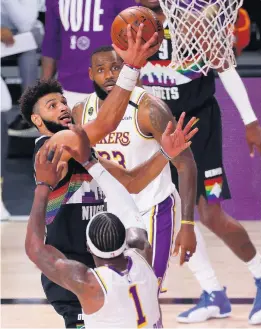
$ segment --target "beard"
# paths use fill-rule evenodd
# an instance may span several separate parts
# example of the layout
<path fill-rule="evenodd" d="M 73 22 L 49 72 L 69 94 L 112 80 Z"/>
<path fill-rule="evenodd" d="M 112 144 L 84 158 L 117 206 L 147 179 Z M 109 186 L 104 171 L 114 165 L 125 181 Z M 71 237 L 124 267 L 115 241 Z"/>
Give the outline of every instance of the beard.
<path fill-rule="evenodd" d="M 103 90 L 94 80 L 93 82 L 93 86 L 96 93 L 99 99 L 104 100 L 105 100 L 108 95 L 108 93 Z"/>
<path fill-rule="evenodd" d="M 55 134 L 56 133 L 63 130 L 66 130 L 70 129 L 66 126 L 64 126 L 55 122 L 42 119 L 46 127 L 50 132 Z M 74 124 L 73 118 L 72 120 L 72 124 Z"/>

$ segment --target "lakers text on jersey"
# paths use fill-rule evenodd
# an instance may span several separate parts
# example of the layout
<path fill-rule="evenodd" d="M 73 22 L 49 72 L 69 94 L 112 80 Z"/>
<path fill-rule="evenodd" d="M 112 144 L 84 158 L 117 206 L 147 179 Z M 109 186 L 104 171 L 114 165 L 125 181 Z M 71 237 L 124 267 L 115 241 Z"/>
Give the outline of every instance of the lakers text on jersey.
<path fill-rule="evenodd" d="M 159 143 L 151 136 L 147 136 L 141 132 L 138 122 L 139 103 L 146 93 L 144 89 L 136 87 L 131 95 L 130 100 L 123 118 L 115 131 L 111 133 L 95 145 L 95 149 L 101 157 L 114 161 L 124 168 L 130 170 L 146 161 L 156 153 L 160 148 Z M 133 196 L 138 207 L 141 212 L 145 212 L 147 211 L 167 198 L 173 191 L 174 187 L 171 181 L 170 167 L 167 164 L 160 174 L 142 191 L 138 194 Z M 82 123 L 86 123 L 95 119 L 98 111 L 98 96 L 93 92 L 85 102 Z M 108 205 L 108 211 L 110 206 Z"/>

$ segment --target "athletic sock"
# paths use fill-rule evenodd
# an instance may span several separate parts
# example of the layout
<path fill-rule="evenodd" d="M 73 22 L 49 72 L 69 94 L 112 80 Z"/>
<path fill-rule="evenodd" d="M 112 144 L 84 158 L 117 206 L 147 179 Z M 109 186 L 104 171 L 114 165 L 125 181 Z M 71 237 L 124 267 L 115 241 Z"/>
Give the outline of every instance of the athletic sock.
<path fill-rule="evenodd" d="M 212 267 L 207 253 L 206 246 L 202 235 L 196 224 L 195 224 L 195 230 L 197 241 L 197 246 L 195 254 L 192 257 L 187 264 L 191 271 L 198 281 L 202 289 L 210 293 L 214 291 L 221 291 L 224 289 L 220 284 Z"/>
<path fill-rule="evenodd" d="M 208 256 L 204 239 L 196 223 L 195 225 L 195 231 L 197 242 L 196 252 L 193 255 L 187 264 L 189 268 L 199 283 L 202 289 L 210 293 L 214 291 L 222 291 L 223 287 L 220 284 L 212 267 Z M 179 195 L 176 189 L 174 193 L 176 206 L 175 219 L 175 231 L 178 232 L 181 226 L 181 200 Z"/>
<path fill-rule="evenodd" d="M 246 264 L 248 267 L 248 268 L 254 277 L 254 278 L 259 279 L 261 278 L 261 255 L 257 252 L 253 259 L 248 262 L 246 262 Z"/>

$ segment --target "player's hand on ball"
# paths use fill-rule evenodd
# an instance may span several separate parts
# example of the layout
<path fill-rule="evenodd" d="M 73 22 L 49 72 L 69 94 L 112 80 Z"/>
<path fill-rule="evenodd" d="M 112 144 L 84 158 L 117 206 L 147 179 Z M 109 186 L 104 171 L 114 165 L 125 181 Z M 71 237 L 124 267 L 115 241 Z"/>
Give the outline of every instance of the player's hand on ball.
<path fill-rule="evenodd" d="M 257 149 L 260 153 L 261 155 L 261 128 L 258 122 L 259 121 L 255 121 L 247 125 L 246 126 L 246 138 L 250 151 L 250 156 L 253 157 L 254 157 L 254 148 L 256 147 Z"/>
<path fill-rule="evenodd" d="M 74 132 L 77 136 L 78 138 L 78 142 L 75 146 L 75 148 L 72 148 L 66 145 L 64 145 L 64 150 L 68 152 L 77 162 L 81 163 L 81 164 L 85 162 L 89 159 L 91 154 L 90 143 L 87 135 L 81 126 L 77 125 L 69 124 L 68 126 L 70 130 Z"/>
<path fill-rule="evenodd" d="M 140 23 L 135 42 L 133 38 L 130 23 L 127 27 L 128 50 L 123 50 L 118 47 L 114 44 L 112 45 L 115 50 L 118 54 L 124 61 L 127 64 L 137 67 L 141 67 L 146 64 L 146 60 L 159 50 L 160 44 L 157 42 L 158 38 L 158 34 L 156 31 L 153 35 L 147 42 L 143 44 L 142 37 L 142 32 L 144 25 Z"/>
<path fill-rule="evenodd" d="M 173 256 L 177 256 L 180 252 L 180 265 L 184 265 L 184 262 L 188 262 L 190 258 L 195 253 L 196 249 L 196 244 L 197 244 L 196 240 L 196 236 L 194 230 L 194 226 L 189 224 L 183 224 L 180 230 L 177 235 L 175 242 L 175 246 L 173 254 Z"/>
<path fill-rule="evenodd" d="M 54 188 L 58 184 L 62 177 L 62 172 L 66 165 L 66 163 L 60 162 L 63 151 L 63 147 L 57 148 L 57 144 L 51 147 L 47 142 L 41 148 L 36 155 L 35 160 L 36 181 L 46 183 Z"/>
<path fill-rule="evenodd" d="M 169 122 L 162 136 L 161 143 L 163 150 L 167 153 L 169 157 L 173 159 L 186 149 L 191 145 L 191 138 L 198 132 L 198 128 L 191 129 L 196 120 L 195 116 L 188 122 L 186 126 L 182 129 L 184 123 L 185 113 L 184 111 L 180 117 L 177 124 L 176 128 L 174 131 L 173 123 Z"/>

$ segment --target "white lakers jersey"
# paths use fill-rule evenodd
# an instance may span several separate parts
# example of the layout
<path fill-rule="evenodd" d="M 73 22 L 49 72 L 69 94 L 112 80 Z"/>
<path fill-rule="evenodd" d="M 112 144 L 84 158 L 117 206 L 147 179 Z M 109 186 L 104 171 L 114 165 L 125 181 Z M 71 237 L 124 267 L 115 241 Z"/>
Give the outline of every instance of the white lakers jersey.
<path fill-rule="evenodd" d="M 146 136 L 140 131 L 137 118 L 139 109 L 139 104 L 146 92 L 143 88 L 136 87 L 132 93 L 124 116 L 122 120 L 115 131 L 111 133 L 98 143 L 96 144 L 95 149 L 99 155 L 115 162 L 127 169 L 130 170 L 146 161 L 156 153 L 160 148 L 160 146 L 156 140 L 151 136 Z M 175 188 L 171 180 L 170 166 L 167 164 L 160 174 L 142 191 L 138 194 L 132 195 L 141 213 L 147 211 L 167 198 L 170 194 L 174 192 Z M 93 120 L 96 118 L 98 109 L 98 98 L 95 92 L 89 96 L 85 103 L 82 121 L 83 124 Z"/>
<path fill-rule="evenodd" d="M 152 269 L 143 257 L 134 250 L 130 249 L 125 251 L 125 255 L 128 259 L 128 263 L 127 270 L 123 272 L 119 272 L 111 267 L 104 266 L 91 270 L 100 284 L 105 296 L 104 304 L 98 312 L 88 315 L 83 313 L 86 328 L 162 328 L 160 317 L 158 298 L 158 281 Z"/>

